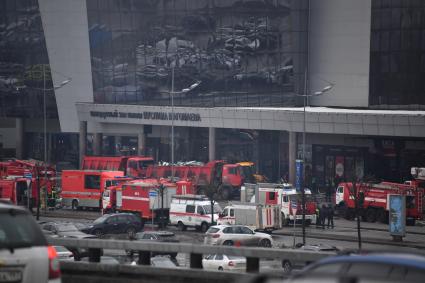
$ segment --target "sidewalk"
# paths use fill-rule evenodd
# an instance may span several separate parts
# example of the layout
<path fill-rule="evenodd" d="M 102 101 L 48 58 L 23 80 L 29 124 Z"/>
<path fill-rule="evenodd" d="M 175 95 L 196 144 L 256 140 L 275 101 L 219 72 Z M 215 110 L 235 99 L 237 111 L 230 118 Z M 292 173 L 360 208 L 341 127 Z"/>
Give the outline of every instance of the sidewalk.
<path fill-rule="evenodd" d="M 425 250 L 425 237 L 421 234 L 406 234 L 402 242 L 397 242 L 393 241 L 391 236 L 388 231 L 365 230 L 361 230 L 362 243 L 367 243 L 381 245 L 386 245 L 407 247 Z M 348 227 L 344 227 L 332 229 L 326 229 L 317 228 L 313 225 L 306 228 L 306 237 L 310 238 L 331 240 L 342 241 L 357 242 L 357 229 Z M 274 230 L 273 234 L 293 237 L 293 228 L 289 227 L 278 230 Z M 302 232 L 300 227 L 296 227 L 295 234 L 298 238 L 302 236 Z"/>

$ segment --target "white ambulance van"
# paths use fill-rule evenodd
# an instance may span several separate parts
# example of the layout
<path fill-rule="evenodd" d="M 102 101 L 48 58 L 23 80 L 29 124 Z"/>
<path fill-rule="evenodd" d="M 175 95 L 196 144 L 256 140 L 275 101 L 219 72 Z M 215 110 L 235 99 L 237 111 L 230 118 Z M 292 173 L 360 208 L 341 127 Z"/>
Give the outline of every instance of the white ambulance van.
<path fill-rule="evenodd" d="M 170 218 L 170 225 L 175 225 L 182 231 L 186 230 L 187 227 L 193 227 L 204 232 L 206 232 L 211 224 L 211 203 L 209 199 L 205 196 L 201 195 L 176 195 L 172 197 L 170 206 L 170 210 L 169 214 Z M 213 218 L 215 223 L 218 219 L 218 215 L 223 211 L 218 203 L 214 203 Z"/>

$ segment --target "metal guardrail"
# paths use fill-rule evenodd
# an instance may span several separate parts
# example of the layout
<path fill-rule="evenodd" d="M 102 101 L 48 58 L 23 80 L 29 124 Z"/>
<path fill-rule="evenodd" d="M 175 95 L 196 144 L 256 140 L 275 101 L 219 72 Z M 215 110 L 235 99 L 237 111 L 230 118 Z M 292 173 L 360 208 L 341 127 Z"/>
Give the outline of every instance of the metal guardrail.
<path fill-rule="evenodd" d="M 162 243 L 119 240 L 87 239 L 75 239 L 51 238 L 48 240 L 51 245 L 55 245 L 76 248 L 89 249 L 89 262 L 100 262 L 101 249 L 124 250 L 133 250 L 139 252 L 138 260 L 138 264 L 143 265 L 150 265 L 150 256 L 151 252 L 173 253 L 184 253 L 190 255 L 190 267 L 202 269 L 202 256 L 206 254 L 224 254 L 244 257 L 247 259 L 246 268 L 246 272 L 258 272 L 260 259 L 289 259 L 293 262 L 313 262 L 328 256 L 334 255 L 334 253 L 328 252 L 320 252 L 275 248 L 232 247 L 226 246 L 217 246 L 196 244 L 184 243 Z"/>

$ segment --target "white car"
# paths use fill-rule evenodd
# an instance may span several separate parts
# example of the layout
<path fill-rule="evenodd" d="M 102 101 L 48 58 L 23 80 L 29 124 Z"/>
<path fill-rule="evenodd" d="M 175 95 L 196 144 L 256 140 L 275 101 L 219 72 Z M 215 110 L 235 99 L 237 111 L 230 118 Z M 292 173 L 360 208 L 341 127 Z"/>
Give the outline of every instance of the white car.
<path fill-rule="evenodd" d="M 240 225 L 217 225 L 215 226 L 211 226 L 206 233 L 204 241 L 205 244 L 219 245 L 240 246 L 249 246 L 272 247 L 273 245 L 273 239 L 269 234 L 252 231 L 249 227 Z"/>
<path fill-rule="evenodd" d="M 63 246 L 54 246 L 55 249 L 57 253 L 59 261 L 74 261 L 74 256 L 72 252 L 65 247 Z"/>
<path fill-rule="evenodd" d="M 0 203 L 0 282 L 16 282 L 25 283 L 38 282 L 61 283 L 61 276 L 59 262 L 56 250 L 53 246 L 48 246 L 46 239 L 38 224 L 34 220 L 31 214 L 23 208 L 17 206 Z"/>
<path fill-rule="evenodd" d="M 218 270 L 223 271 L 221 270 L 238 271 L 245 271 L 246 269 L 246 258 L 243 257 L 231 256 L 220 254 L 210 254 L 212 255 L 208 255 L 203 258 L 202 263 L 203 269 L 208 270 Z"/>

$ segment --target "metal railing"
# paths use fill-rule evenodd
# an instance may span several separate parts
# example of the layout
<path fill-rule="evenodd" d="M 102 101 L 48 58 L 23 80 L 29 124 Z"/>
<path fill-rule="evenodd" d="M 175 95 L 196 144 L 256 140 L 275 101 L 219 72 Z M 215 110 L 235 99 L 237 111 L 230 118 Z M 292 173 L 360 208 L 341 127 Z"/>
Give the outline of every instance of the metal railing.
<path fill-rule="evenodd" d="M 103 249 L 118 250 L 126 250 L 139 251 L 137 264 L 142 265 L 150 265 L 150 258 L 151 252 L 170 253 L 182 253 L 189 254 L 190 258 L 190 268 L 202 269 L 202 259 L 203 255 L 212 254 L 222 254 L 245 257 L 247 259 L 246 264 L 246 271 L 252 273 L 258 272 L 260 259 L 279 259 L 281 260 L 288 259 L 292 262 L 302 262 L 307 263 L 316 261 L 325 257 L 334 255 L 334 253 L 274 248 L 238 247 L 218 246 L 184 243 L 164 243 L 118 240 L 88 239 L 77 239 L 49 238 L 49 244 L 54 245 L 84 249 L 88 249 L 89 257 L 89 262 L 99 262 Z"/>

